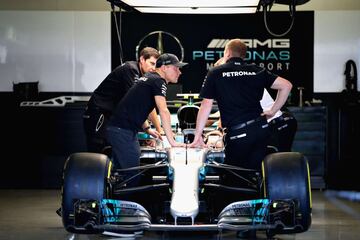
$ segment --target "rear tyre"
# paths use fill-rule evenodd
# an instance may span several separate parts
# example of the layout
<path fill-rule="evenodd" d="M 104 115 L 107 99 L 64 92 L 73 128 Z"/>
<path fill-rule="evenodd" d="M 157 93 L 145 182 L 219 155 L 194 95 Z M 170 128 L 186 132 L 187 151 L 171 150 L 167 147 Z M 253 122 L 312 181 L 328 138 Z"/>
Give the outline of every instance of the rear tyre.
<path fill-rule="evenodd" d="M 63 175 L 62 198 L 62 219 L 65 229 L 70 232 L 84 232 L 89 233 L 89 230 L 80 231 L 74 229 L 74 202 L 79 199 L 101 200 L 107 196 L 107 179 L 110 174 L 112 165 L 109 159 L 106 155 L 95 153 L 76 153 L 71 155 L 70 155 L 65 164 Z"/>
<path fill-rule="evenodd" d="M 312 207 L 309 168 L 307 161 L 301 153 L 291 152 L 283 152 L 281 153 L 274 153 L 267 156 L 263 162 L 262 168 L 264 183 L 264 197 L 272 200 L 291 199 L 296 199 L 299 204 L 297 215 L 301 214 L 301 218 L 298 218 L 297 224 L 301 226 L 292 230 L 278 230 L 274 233 L 273 231 L 269 232 L 269 235 L 273 235 L 279 233 L 297 233 L 307 231 L 311 224 L 311 211 Z"/>

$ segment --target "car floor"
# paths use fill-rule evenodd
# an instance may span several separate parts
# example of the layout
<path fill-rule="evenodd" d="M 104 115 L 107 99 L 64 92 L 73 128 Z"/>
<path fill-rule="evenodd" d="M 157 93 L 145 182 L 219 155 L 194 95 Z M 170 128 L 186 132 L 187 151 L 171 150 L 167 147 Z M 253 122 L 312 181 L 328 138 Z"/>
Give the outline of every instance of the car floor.
<path fill-rule="evenodd" d="M 0 239 L 8 240 L 11 239 L 66 239 L 70 240 L 81 239 L 87 239 L 91 240 L 100 239 L 120 239 L 121 236 L 109 236 L 101 234 L 87 235 L 72 234 L 65 231 L 62 225 L 61 218 L 54 212 L 60 205 L 60 190 L 0 190 Z M 323 239 L 330 240 L 358 240 L 360 235 L 360 202 L 355 202 L 336 197 L 336 194 L 331 194 L 332 191 L 325 191 L 313 190 L 312 194 L 313 198 L 313 214 L 312 225 L 308 232 L 290 235 L 276 235 L 274 239 L 292 239 L 297 240 L 314 239 L 319 240 Z M 135 236 L 127 236 L 121 239 L 218 239 L 236 239 L 236 234 L 233 232 L 224 232 L 220 234 L 196 233 L 192 232 L 186 233 L 162 233 L 146 232 L 141 235 Z M 257 239 L 266 239 L 266 235 L 262 232 L 257 232 Z"/>

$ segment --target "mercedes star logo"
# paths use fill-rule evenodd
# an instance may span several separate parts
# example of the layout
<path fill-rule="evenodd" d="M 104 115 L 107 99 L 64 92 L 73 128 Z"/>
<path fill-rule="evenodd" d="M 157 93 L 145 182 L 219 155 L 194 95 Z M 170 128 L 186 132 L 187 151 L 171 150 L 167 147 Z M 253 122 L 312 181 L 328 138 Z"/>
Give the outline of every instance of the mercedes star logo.
<path fill-rule="evenodd" d="M 136 59 L 138 62 L 139 58 L 139 54 L 141 50 L 145 47 L 152 47 L 156 48 L 159 52 L 160 54 L 165 53 L 172 53 L 178 56 L 181 62 L 182 61 L 184 60 L 184 49 L 180 41 L 176 36 L 171 33 L 163 31 L 154 31 L 147 34 L 141 39 L 136 47 Z"/>

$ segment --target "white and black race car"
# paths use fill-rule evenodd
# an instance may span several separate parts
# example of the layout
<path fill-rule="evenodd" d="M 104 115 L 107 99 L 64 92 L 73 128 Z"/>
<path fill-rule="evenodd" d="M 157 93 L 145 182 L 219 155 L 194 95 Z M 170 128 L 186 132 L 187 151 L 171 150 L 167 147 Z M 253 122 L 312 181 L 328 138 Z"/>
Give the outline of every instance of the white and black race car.
<path fill-rule="evenodd" d="M 143 147 L 141 157 L 141 166 L 129 169 L 116 169 L 107 155 L 92 153 L 75 153 L 68 158 L 64 167 L 61 214 L 64 226 L 67 231 L 77 233 L 127 232 L 144 231 L 217 231 L 230 230 L 239 232 L 244 230 L 265 231 L 269 238 L 277 234 L 300 233 L 308 230 L 311 224 L 311 192 L 308 163 L 302 154 L 293 152 L 269 154 L 263 161 L 261 171 L 230 166 L 224 163 L 224 153 L 222 149 L 196 148 L 153 148 Z M 135 186 L 128 186 L 135 176 L 140 178 L 140 183 Z M 128 171 L 134 173 L 133 177 L 124 177 Z"/>

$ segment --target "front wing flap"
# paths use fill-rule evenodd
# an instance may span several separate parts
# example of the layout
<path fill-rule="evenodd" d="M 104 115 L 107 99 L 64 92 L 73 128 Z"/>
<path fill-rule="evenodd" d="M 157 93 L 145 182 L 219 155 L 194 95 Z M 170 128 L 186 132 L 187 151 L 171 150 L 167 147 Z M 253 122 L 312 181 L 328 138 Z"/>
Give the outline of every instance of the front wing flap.
<path fill-rule="evenodd" d="M 235 202 L 224 208 L 220 214 L 218 223 L 219 227 L 232 230 L 238 230 L 242 228 L 251 229 L 257 229 L 262 230 L 292 228 L 296 227 L 296 202 L 292 200 L 280 200 L 258 199 L 251 200 Z"/>
<path fill-rule="evenodd" d="M 259 199 L 235 202 L 225 207 L 219 215 L 217 222 L 207 224 L 203 223 L 196 223 L 192 225 L 158 224 L 152 224 L 150 215 L 144 207 L 139 204 L 134 202 L 110 199 L 102 199 L 101 201 L 95 200 L 79 200 L 74 204 L 75 212 L 75 219 L 73 229 L 78 230 L 118 231 L 136 231 L 140 230 L 157 231 L 219 231 L 226 229 L 235 231 L 253 229 L 261 230 L 282 229 L 290 229 L 296 227 L 296 201 L 290 200 L 279 200 Z"/>

